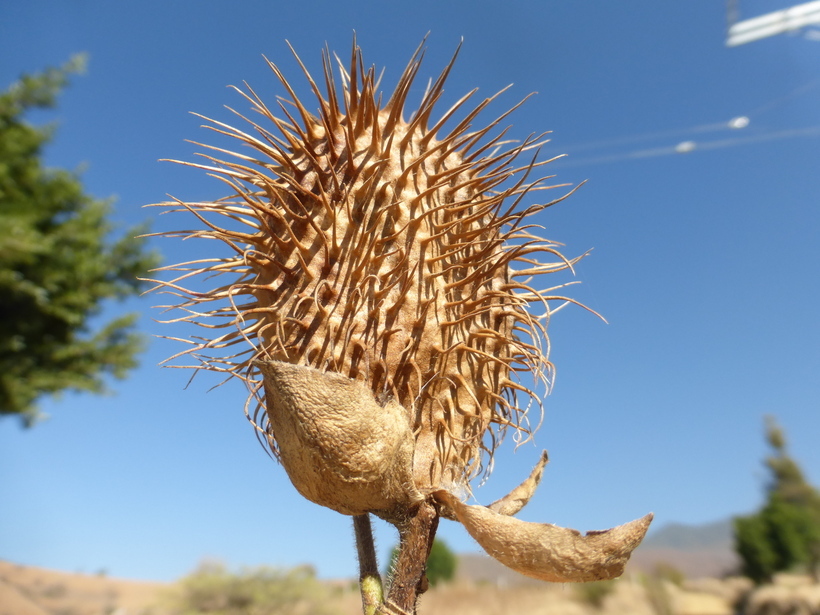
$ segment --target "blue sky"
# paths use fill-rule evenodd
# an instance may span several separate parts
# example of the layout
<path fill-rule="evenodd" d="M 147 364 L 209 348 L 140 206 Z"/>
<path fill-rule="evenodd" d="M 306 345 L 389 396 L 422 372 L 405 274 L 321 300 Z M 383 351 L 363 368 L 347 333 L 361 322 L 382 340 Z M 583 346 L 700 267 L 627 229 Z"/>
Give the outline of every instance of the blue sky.
<path fill-rule="evenodd" d="M 594 250 L 578 267 L 573 295 L 606 317 L 608 325 L 580 309 L 563 309 L 551 322 L 552 357 L 559 373 L 534 445 L 503 449 L 489 482 L 474 492 L 485 505 L 520 482 L 546 447 L 552 458 L 539 492 L 520 517 L 588 530 L 610 527 L 654 510 L 657 524 L 707 522 L 754 510 L 762 499 L 763 415 L 775 414 L 786 429 L 792 453 L 814 484 L 820 484 L 820 325 L 816 316 L 820 295 L 820 104 L 820 45 L 814 32 L 775 37 L 736 48 L 725 48 L 725 5 L 717 0 L 692 2 L 474 2 L 167 2 L 33 1 L 0 5 L 0 83 L 4 89 L 23 73 L 61 64 L 77 51 L 90 53 L 90 69 L 65 92 L 56 111 L 32 115 L 33 122 L 58 121 L 59 129 L 46 155 L 48 165 L 82 169 L 84 185 L 95 197 L 116 197 L 115 221 L 125 226 L 150 218 L 155 231 L 174 227 L 141 206 L 175 196 L 190 200 L 221 197 L 221 184 L 196 171 L 157 161 L 161 158 L 191 159 L 196 148 L 185 141 L 211 138 L 190 111 L 227 119 L 223 105 L 246 107 L 226 85 L 247 81 L 266 99 L 283 93 L 262 59 L 263 54 L 281 66 L 300 94 L 308 92 L 284 41 L 288 39 L 315 73 L 324 43 L 346 58 L 355 29 L 367 63 L 386 67 L 384 85 L 389 88 L 424 35 L 430 32 L 422 77 L 437 76 L 463 36 L 463 48 L 444 96 L 452 101 L 476 86 L 484 96 L 515 84 L 486 117 L 490 119 L 531 92 L 539 92 L 510 118 L 516 138 L 552 130 L 544 155 L 571 154 L 550 166 L 559 181 L 588 184 L 539 219 L 546 236 L 565 244 L 568 255 Z M 187 574 L 204 558 L 217 558 L 232 566 L 313 564 L 324 577 L 353 576 L 356 570 L 350 519 L 303 500 L 257 442 L 242 412 L 245 391 L 239 382 L 208 391 L 218 380 L 201 375 L 186 389 L 189 373 L 157 367 L 180 346 L 154 338 L 138 370 L 104 397 L 70 394 L 41 404 L 52 418 L 26 431 L 13 419 L 0 420 L 0 558 L 26 564 L 165 581 Z M 152 320 L 159 297 L 149 296 L 106 311 L 137 310 L 145 335 L 176 333 Z M 480 550 L 459 525 L 443 521 L 440 535 L 459 552 Z M 780 0 L 742 0 L 741 18 L 786 7 Z M 169 265 L 183 257 L 182 247 L 167 239 L 155 243 Z M 378 546 L 385 553 L 396 540 L 392 527 L 378 525 Z M 749 126 L 731 130 L 730 120 L 746 116 Z M 697 145 L 690 153 L 674 152 L 686 140 Z"/>

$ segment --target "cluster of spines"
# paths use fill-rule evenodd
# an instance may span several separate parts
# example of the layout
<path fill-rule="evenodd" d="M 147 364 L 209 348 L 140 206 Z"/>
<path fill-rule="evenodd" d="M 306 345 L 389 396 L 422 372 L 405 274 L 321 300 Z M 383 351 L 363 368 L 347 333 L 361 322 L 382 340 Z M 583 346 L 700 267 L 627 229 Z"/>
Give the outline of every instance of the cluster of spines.
<path fill-rule="evenodd" d="M 533 191 L 550 188 L 545 178 L 528 181 L 530 171 L 547 162 L 533 160 L 516 169 L 512 161 L 540 144 L 540 135 L 503 151 L 505 130 L 484 141 L 512 109 L 480 130 L 470 131 L 472 121 L 495 97 L 487 98 L 471 110 L 441 140 L 436 137 L 476 91 L 463 96 L 430 128 L 428 122 L 456 56 L 427 90 L 411 119 L 405 123 L 402 113 L 421 62 L 421 47 L 412 57 L 387 104 L 382 108 L 374 69 L 364 70 L 361 53 L 355 45 L 349 71 L 339 62 L 343 94 L 340 100 L 329 53 L 323 54 L 325 95 L 301 65 L 320 107 L 318 115 L 308 112 L 276 65 L 268 63 L 291 98 L 278 104 L 286 120 L 278 118 L 249 86 L 237 92 L 278 129 L 280 137 L 237 112 L 255 130 L 255 136 L 211 119 L 209 129 L 241 140 L 263 159 L 200 144 L 234 160 L 205 155 L 211 164 L 181 163 L 201 168 L 229 185 L 233 195 L 213 202 L 176 204 L 195 215 L 206 228 L 172 234 L 220 239 L 233 249 L 234 257 L 194 261 L 167 268 L 182 274 L 161 287 L 183 298 L 181 320 L 228 332 L 209 340 L 187 340 L 193 345 L 181 353 L 196 356 L 204 368 L 239 376 L 259 395 L 259 381 L 252 361 L 268 356 L 358 376 L 352 368 L 367 352 L 361 332 L 350 326 L 333 328 L 329 304 L 340 299 L 321 277 L 347 258 L 343 288 L 349 289 L 342 311 L 352 316 L 365 305 L 366 284 L 387 283 L 370 291 L 369 306 L 380 305 L 393 291 L 392 303 L 375 314 L 384 319 L 366 346 L 382 344 L 403 325 L 397 317 L 409 292 L 416 292 L 415 319 L 419 325 L 435 310 L 442 335 L 423 366 L 417 359 L 419 337 L 412 332 L 392 374 L 384 362 L 367 373 L 375 393 L 394 395 L 410 409 L 428 403 L 443 404 L 439 429 L 458 442 L 470 442 L 463 455 L 471 458 L 476 447 L 495 448 L 495 435 L 489 423 L 525 429 L 525 416 L 517 394 L 539 401 L 515 376 L 518 371 L 532 372 L 537 379 L 550 379 L 543 317 L 549 314 L 548 300 L 572 301 L 553 294 L 556 289 L 538 290 L 515 278 L 528 278 L 572 266 L 552 244 L 532 234 L 526 220 L 552 203 L 520 209 L 521 200 Z M 407 221 L 394 225 L 391 199 L 423 175 L 426 183 L 407 205 L 413 212 Z M 437 253 L 411 264 L 408 246 L 394 245 L 423 226 L 432 231 L 413 249 L 434 246 Z M 199 292 L 181 286 L 190 276 L 225 274 L 239 277 L 216 289 Z M 311 261 L 318 247 L 305 244 L 306 237 L 317 243 L 324 264 L 317 268 Z M 393 257 L 398 262 L 385 272 L 373 262 Z M 533 316 L 528 308 L 535 301 L 545 305 L 542 317 Z M 388 182 L 383 181 L 399 157 L 401 172 Z M 251 348 L 231 355 L 227 349 L 246 340 Z M 321 228 L 319 220 L 337 220 L 343 215 L 347 223 Z M 543 265 L 535 256 L 549 254 L 558 260 Z M 216 225 L 206 214 L 213 213 L 228 219 Z M 319 347 L 310 338 L 324 325 Z M 312 321 L 298 319 L 299 312 L 314 316 Z"/>

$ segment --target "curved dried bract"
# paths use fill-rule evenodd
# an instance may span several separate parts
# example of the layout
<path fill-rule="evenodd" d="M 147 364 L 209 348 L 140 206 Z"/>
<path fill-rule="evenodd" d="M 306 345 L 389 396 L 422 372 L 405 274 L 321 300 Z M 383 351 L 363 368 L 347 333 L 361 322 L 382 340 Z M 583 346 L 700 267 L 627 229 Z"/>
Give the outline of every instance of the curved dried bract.
<path fill-rule="evenodd" d="M 445 490 L 434 493 L 437 500 L 451 508 L 470 534 L 488 554 L 506 566 L 529 577 L 551 582 L 583 582 L 616 578 L 621 575 L 632 551 L 640 544 L 652 519 L 652 514 L 609 530 L 589 532 L 585 536 L 576 530 L 545 524 L 527 522 L 496 513 L 485 507 L 467 505 Z"/>
<path fill-rule="evenodd" d="M 527 504 L 534 494 L 536 489 L 540 483 L 544 469 L 548 461 L 547 451 L 543 451 L 539 460 L 526 480 L 519 485 L 508 494 L 492 503 L 487 508 L 499 514 L 510 516 L 517 514 Z M 441 517 L 451 520 L 458 521 L 455 512 L 443 503 L 439 501 L 439 512 Z"/>
<path fill-rule="evenodd" d="M 530 500 L 534 494 L 536 489 L 540 483 L 543 473 L 545 467 L 548 462 L 548 456 L 547 451 L 543 451 L 538 462 L 531 472 L 527 479 L 505 496 L 494 502 L 488 506 L 490 510 L 501 515 L 512 516 L 518 513 Z"/>
<path fill-rule="evenodd" d="M 357 46 L 336 81 L 329 54 L 324 54 L 324 89 L 304 71 L 316 100 L 304 104 L 275 64 L 268 63 L 290 97 L 280 101 L 276 113 L 248 86 L 238 91 L 260 117 L 252 120 L 236 113 L 248 125 L 244 130 L 210 119 L 208 127 L 249 147 L 242 153 L 206 145 L 205 163 L 185 165 L 203 169 L 224 183 L 229 195 L 211 202 L 172 202 L 159 205 L 192 214 L 203 228 L 165 235 L 220 240 L 233 254 L 167 267 L 178 274 L 159 288 L 181 299 L 177 320 L 201 325 L 214 334 L 210 339 L 193 338 L 185 354 L 195 357 L 203 368 L 244 379 L 263 408 L 258 360 L 280 361 L 336 373 L 365 384 L 377 399 L 392 398 L 406 410 L 415 439 L 414 478 L 419 489 L 434 489 L 446 482 L 464 483 L 481 471 L 481 450 L 492 453 L 502 431 L 509 427 L 529 433 L 526 409 L 541 402 L 518 377 L 527 371 L 526 382 L 550 381 L 552 367 L 547 358 L 546 325 L 552 300 L 567 302 L 558 289 L 535 286 L 542 275 L 571 267 L 556 245 L 531 233 L 533 217 L 554 202 L 520 207 L 522 200 L 552 186 L 548 177 L 533 177 L 542 163 L 530 153 L 541 143 L 540 136 L 515 144 L 506 140 L 500 124 L 509 112 L 477 129 L 472 124 L 495 96 L 469 107 L 470 92 L 437 118 L 432 117 L 453 62 L 431 84 L 409 118 L 405 109 L 422 57 L 421 48 L 414 54 L 384 106 L 374 68 L 366 69 Z M 268 413 L 250 411 L 277 456 L 281 450 Z M 203 287 L 199 281 L 224 274 L 232 278 L 221 287 Z"/>

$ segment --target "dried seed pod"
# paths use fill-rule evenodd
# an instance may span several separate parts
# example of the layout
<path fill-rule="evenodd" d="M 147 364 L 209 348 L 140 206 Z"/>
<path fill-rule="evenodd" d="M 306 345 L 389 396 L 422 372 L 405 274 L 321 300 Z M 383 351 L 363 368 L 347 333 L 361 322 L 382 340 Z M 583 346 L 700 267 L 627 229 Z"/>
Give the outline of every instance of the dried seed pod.
<path fill-rule="evenodd" d="M 548 524 L 526 522 L 494 512 L 487 507 L 466 505 L 446 491 L 439 491 L 434 494 L 437 499 L 454 511 L 457 518 L 486 552 L 506 566 L 529 577 L 552 582 L 583 582 L 616 578 L 621 575 L 632 551 L 639 545 L 646 533 L 653 517 L 651 513 L 642 518 L 608 530 L 588 532 L 585 536 L 575 530 Z"/>
<path fill-rule="evenodd" d="M 406 411 L 392 399 L 380 406 L 365 385 L 340 375 L 277 361 L 259 361 L 258 366 L 263 373 L 268 416 L 271 430 L 279 446 L 280 459 L 295 487 L 307 499 L 345 514 L 354 515 L 374 511 L 388 516 L 394 510 L 406 508 L 424 499 L 415 488 L 412 478 L 413 438 Z"/>
<path fill-rule="evenodd" d="M 426 89 L 415 112 L 406 117 L 405 107 L 422 60 L 419 47 L 383 106 L 375 68 L 366 69 L 355 41 L 350 64 L 340 67 L 337 86 L 329 53 L 323 54 L 324 92 L 301 65 L 319 111 L 312 113 L 275 65 L 267 62 L 289 95 L 276 115 L 250 87 L 238 91 L 268 126 L 240 115 L 247 131 L 208 118 L 208 128 L 250 147 L 248 154 L 205 145 L 212 152 L 203 164 L 181 163 L 207 171 L 226 185 L 230 194 L 213 202 L 165 202 L 159 206 L 193 214 L 205 228 L 164 235 L 219 240 L 231 250 L 230 256 L 206 258 L 164 268 L 177 274 L 157 287 L 182 301 L 167 308 L 183 311 L 173 322 L 190 322 L 217 333 L 209 339 L 191 338 L 189 348 L 175 356 L 193 355 L 200 367 L 243 379 L 252 391 L 247 412 L 297 488 L 306 498 L 345 514 L 374 513 L 398 525 L 402 543 L 399 559 L 407 576 L 392 584 L 390 603 L 412 610 L 440 514 L 458 519 L 490 554 L 517 571 L 547 580 L 588 580 L 618 575 L 633 548 L 639 543 L 652 516 L 604 533 L 587 534 L 509 518 L 531 498 L 547 459 L 543 457 L 527 481 L 489 509 L 465 505 L 441 487 L 465 488 L 480 471 L 482 451 L 491 455 L 507 427 L 529 435 L 527 409 L 541 400 L 521 381 L 550 382 L 546 327 L 553 301 L 574 302 L 553 288 L 534 286 L 543 275 L 572 267 L 555 244 L 531 233 L 533 217 L 555 202 L 519 207 L 524 197 L 552 187 L 550 177 L 530 178 L 543 161 L 516 162 L 519 156 L 541 145 L 541 135 L 511 146 L 499 124 L 509 112 L 475 130 L 472 123 L 495 97 L 468 108 L 471 91 L 434 121 L 432 116 L 455 58 Z M 198 280 L 232 274 L 223 286 L 202 289 Z M 373 593 L 368 589 L 365 607 L 373 609 Z"/>
<path fill-rule="evenodd" d="M 375 68 L 365 70 L 360 51 L 355 45 L 348 69 L 340 68 L 340 88 L 336 84 L 329 55 L 324 54 L 325 93 L 304 70 L 318 105 L 318 114 L 311 113 L 276 66 L 268 63 L 291 97 L 278 118 L 250 87 L 240 93 L 271 128 L 249 119 L 250 133 L 210 119 L 210 128 L 252 148 L 248 154 L 212 147 L 219 157 L 206 155 L 210 163 L 186 165 L 204 169 L 225 183 L 233 195 L 211 202 L 163 204 L 195 215 L 206 229 L 170 234 L 221 240 L 235 253 L 231 257 L 206 259 L 169 267 L 180 276 L 162 285 L 166 291 L 184 298 L 179 319 L 226 332 L 205 341 L 195 338 L 187 352 L 203 362 L 199 367 L 238 376 L 248 382 L 263 408 L 258 360 L 270 360 L 311 367 L 364 383 L 376 398 L 390 397 L 405 409 L 415 440 L 413 479 L 418 489 L 430 491 L 448 483 L 464 484 L 481 470 L 481 450 L 492 453 L 499 434 L 509 427 L 529 433 L 525 408 L 541 402 L 518 379 L 518 372 L 530 372 L 536 381 L 548 379 L 552 370 L 545 351 L 549 300 L 571 301 L 548 289 L 531 288 L 529 280 L 571 266 L 554 244 L 530 233 L 528 221 L 552 203 L 517 208 L 523 197 L 551 187 L 547 178 L 528 178 L 543 162 L 516 163 L 516 158 L 541 144 L 536 137 L 505 149 L 504 130 L 495 130 L 507 113 L 479 129 L 472 129 L 473 120 L 493 99 L 482 100 L 459 121 L 453 119 L 475 92 L 466 95 L 435 121 L 430 120 L 453 62 L 430 85 L 412 116 L 405 120 L 405 106 L 422 59 L 418 49 L 383 107 Z M 189 286 L 192 277 L 231 274 L 235 276 L 228 284 L 202 292 Z M 277 456 L 281 449 L 269 411 L 252 413 Z M 248 342 L 251 350 L 232 354 L 227 348 Z M 532 302 L 544 310 L 539 318 L 527 310 Z M 552 257 L 552 262 L 539 262 L 539 256 Z"/>

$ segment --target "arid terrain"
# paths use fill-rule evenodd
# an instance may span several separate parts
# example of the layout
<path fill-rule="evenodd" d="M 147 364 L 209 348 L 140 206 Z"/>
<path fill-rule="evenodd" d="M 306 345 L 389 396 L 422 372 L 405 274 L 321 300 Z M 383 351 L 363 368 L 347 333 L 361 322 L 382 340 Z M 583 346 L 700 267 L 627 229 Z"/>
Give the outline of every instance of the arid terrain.
<path fill-rule="evenodd" d="M 726 536 L 726 527 L 714 524 L 695 529 L 682 526 L 659 532 L 636 552 L 623 577 L 613 582 L 578 584 L 548 584 L 522 577 L 483 555 L 459 555 L 455 580 L 432 589 L 422 597 L 422 614 L 431 615 L 820 615 L 820 586 L 803 577 L 782 576 L 773 585 L 754 589 L 749 581 L 727 574 L 738 565 Z M 182 612 L 174 607 L 171 597 L 181 595 L 180 583 L 158 583 L 113 578 L 102 574 L 90 575 L 49 570 L 0 561 L 0 615 L 178 615 Z M 321 612 L 342 615 L 360 615 L 361 609 L 357 586 L 354 580 L 324 581 L 317 583 L 314 579 L 310 595 L 328 607 Z M 197 612 L 243 614 L 257 611 L 237 609 L 229 610 L 210 604 L 213 608 L 185 611 L 186 615 Z M 298 610 L 300 615 L 308 615 L 314 611 L 307 607 Z M 291 615 L 291 608 L 278 611 L 265 611 Z"/>
<path fill-rule="evenodd" d="M 462 575 L 453 582 L 433 589 L 423 597 L 423 612 L 428 615 L 521 615 L 590 615 L 597 613 L 644 615 L 659 613 L 686 615 L 731 615 L 733 602 L 747 585 L 739 580 L 718 581 L 714 580 L 686 581 L 678 585 L 665 579 L 634 573 L 614 583 L 602 592 L 591 591 L 583 586 L 534 583 L 517 584 L 514 579 L 499 577 L 493 582 L 488 579 L 473 581 Z M 171 615 L 166 596 L 174 585 L 125 580 L 99 575 L 87 575 L 47 570 L 0 561 L 0 615 Z M 358 595 L 353 583 L 336 583 L 333 588 L 333 605 L 341 615 L 361 614 Z M 491 574 L 492 565 L 488 564 L 483 574 Z"/>
<path fill-rule="evenodd" d="M 156 603 L 162 592 L 167 586 L 163 584 L 115 579 L 100 575 L 87 575 L 68 573 L 23 566 L 8 562 L 0 561 L 0 615 L 133 615 L 139 613 L 151 613 L 149 607 Z"/>

